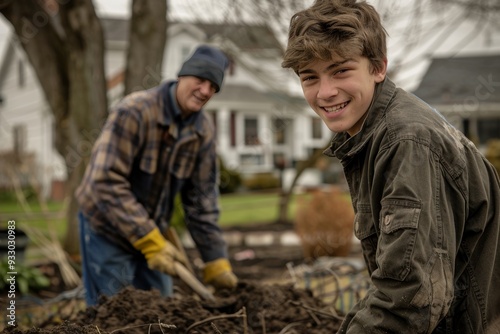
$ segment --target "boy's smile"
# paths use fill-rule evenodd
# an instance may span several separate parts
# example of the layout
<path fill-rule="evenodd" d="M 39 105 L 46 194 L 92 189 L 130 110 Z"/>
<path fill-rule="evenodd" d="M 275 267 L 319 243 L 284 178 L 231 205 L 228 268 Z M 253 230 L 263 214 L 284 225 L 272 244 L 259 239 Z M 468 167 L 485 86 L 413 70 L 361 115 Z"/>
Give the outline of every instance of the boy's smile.
<path fill-rule="evenodd" d="M 314 111 L 319 115 L 332 132 L 347 132 L 353 137 L 360 129 L 372 100 L 376 83 L 384 81 L 386 70 L 386 63 L 380 71 L 371 71 L 369 60 L 365 57 L 358 57 L 345 60 L 334 59 L 330 61 L 316 60 L 309 63 L 298 71 L 305 98 Z"/>

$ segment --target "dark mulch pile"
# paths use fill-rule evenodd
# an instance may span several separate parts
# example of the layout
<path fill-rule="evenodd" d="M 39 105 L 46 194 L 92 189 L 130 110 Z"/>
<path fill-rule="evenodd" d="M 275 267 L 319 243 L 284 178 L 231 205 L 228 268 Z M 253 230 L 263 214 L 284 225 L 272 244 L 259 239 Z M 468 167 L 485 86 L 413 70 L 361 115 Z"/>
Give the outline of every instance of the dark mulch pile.
<path fill-rule="evenodd" d="M 98 307 L 90 307 L 79 313 L 72 319 L 61 324 L 48 324 L 43 328 L 33 328 L 24 332 L 10 326 L 0 333 L 19 334 L 52 333 L 67 334 L 97 334 L 124 333 L 128 334 L 151 333 L 189 333 L 208 333 L 212 334 L 245 333 L 335 333 L 341 322 L 325 309 L 323 304 L 305 291 L 295 289 L 290 285 L 265 285 L 242 280 L 235 291 L 222 291 L 216 294 L 216 302 L 201 301 L 191 295 L 168 298 L 161 297 L 157 291 L 143 291 L 129 288 L 112 297 L 103 297 Z"/>

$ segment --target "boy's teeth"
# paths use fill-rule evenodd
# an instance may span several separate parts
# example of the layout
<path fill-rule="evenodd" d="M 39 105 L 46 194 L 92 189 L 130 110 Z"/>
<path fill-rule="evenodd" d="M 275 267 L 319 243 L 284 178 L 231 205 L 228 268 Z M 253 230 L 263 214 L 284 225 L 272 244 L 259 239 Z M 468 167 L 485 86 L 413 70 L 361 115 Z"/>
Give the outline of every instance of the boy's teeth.
<path fill-rule="evenodd" d="M 328 107 L 323 108 L 328 112 L 335 112 L 340 110 L 346 106 L 347 105 L 347 101 L 346 103 L 340 104 L 333 107 L 327 108 Z"/>

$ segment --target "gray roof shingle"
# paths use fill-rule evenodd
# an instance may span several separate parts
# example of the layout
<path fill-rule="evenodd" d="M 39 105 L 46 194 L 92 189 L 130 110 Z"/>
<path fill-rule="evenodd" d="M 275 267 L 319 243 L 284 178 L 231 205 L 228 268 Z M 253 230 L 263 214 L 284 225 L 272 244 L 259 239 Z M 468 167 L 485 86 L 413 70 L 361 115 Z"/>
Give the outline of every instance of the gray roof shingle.
<path fill-rule="evenodd" d="M 307 105 L 305 101 L 302 97 L 295 97 L 276 92 L 260 92 L 247 85 L 232 84 L 224 86 L 218 94 L 214 95 L 213 100 L 218 102 L 218 100 L 228 102 L 257 103 L 281 104 L 285 104 L 289 103 L 294 105 L 298 109 L 305 108 Z"/>
<path fill-rule="evenodd" d="M 242 50 L 251 52 L 265 50 L 271 50 L 281 56 L 283 50 L 275 35 L 268 25 L 235 24 L 227 23 L 209 23 L 189 22 L 206 33 L 207 39 L 210 39 L 217 35 L 230 40 Z M 104 32 L 105 40 L 119 42 L 127 42 L 129 30 L 129 20 L 121 18 L 102 18 L 101 21 Z M 169 22 L 170 25 L 181 22 Z"/>
<path fill-rule="evenodd" d="M 423 100 L 432 105 L 445 105 L 471 103 L 496 103 L 500 102 L 500 55 L 484 55 L 482 56 L 470 56 L 439 58 L 433 59 L 419 86 L 413 93 Z"/>

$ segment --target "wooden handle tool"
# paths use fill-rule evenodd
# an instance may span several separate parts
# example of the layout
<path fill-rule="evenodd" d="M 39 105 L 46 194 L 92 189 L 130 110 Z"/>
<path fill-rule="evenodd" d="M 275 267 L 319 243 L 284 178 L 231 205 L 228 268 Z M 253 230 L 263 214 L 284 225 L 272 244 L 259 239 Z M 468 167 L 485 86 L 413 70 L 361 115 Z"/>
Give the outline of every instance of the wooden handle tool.
<path fill-rule="evenodd" d="M 175 260 L 175 269 L 180 279 L 184 282 L 190 287 L 199 295 L 203 298 L 210 301 L 215 301 L 215 298 L 211 291 L 206 287 L 185 267 L 179 262 Z"/>

